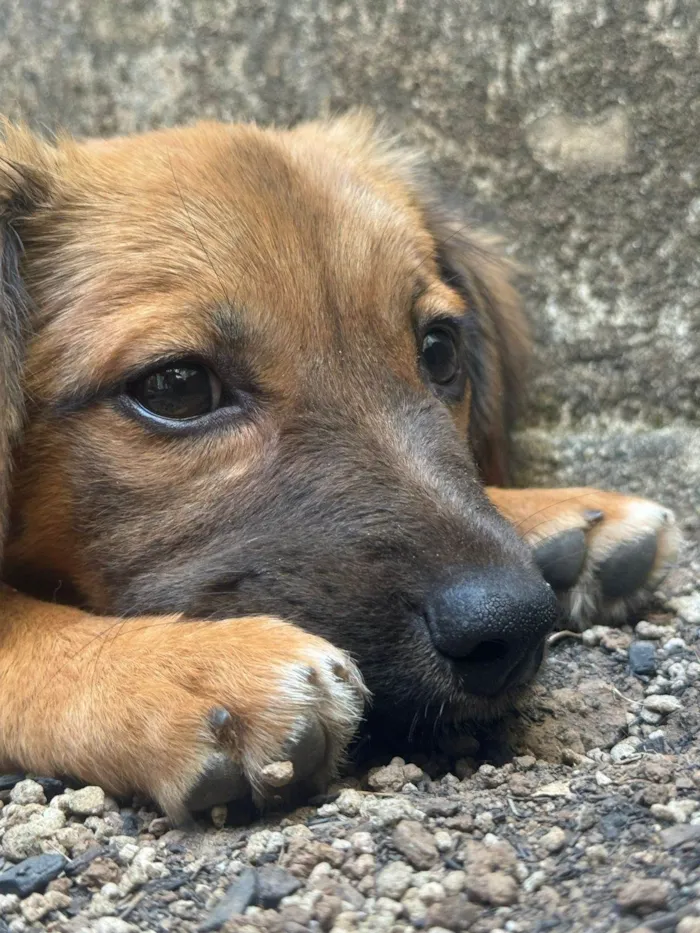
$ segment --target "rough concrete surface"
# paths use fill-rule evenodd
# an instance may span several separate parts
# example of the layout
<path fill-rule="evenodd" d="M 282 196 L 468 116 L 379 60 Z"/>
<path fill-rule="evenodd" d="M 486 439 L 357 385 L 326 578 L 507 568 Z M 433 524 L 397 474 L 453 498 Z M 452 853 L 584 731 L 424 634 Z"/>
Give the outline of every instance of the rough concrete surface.
<path fill-rule="evenodd" d="M 604 435 L 619 437 L 633 459 L 646 438 L 664 448 L 663 427 L 675 431 L 682 451 L 696 438 L 700 420 L 700 264 L 697 253 L 700 224 L 700 68 L 698 64 L 700 9 L 694 0 L 654 0 L 620 3 L 603 0 L 441 0 L 432 4 L 408 0 L 275 0 L 123 0 L 0 0 L 0 109 L 52 130 L 62 126 L 78 134 L 110 134 L 208 117 L 291 122 L 356 105 L 367 105 L 425 151 L 450 197 L 505 234 L 515 255 L 532 271 L 525 289 L 537 346 L 527 424 L 587 437 L 594 448 Z M 672 476 L 673 487 L 700 489 L 700 469 L 681 455 Z M 614 485 L 616 472 L 585 466 L 592 481 Z M 558 471 L 557 443 L 550 458 L 554 481 L 570 480 L 576 469 Z"/>
<path fill-rule="evenodd" d="M 517 446 L 520 482 L 604 485 L 655 496 L 678 510 L 689 542 L 700 537 L 700 148 L 700 8 L 696 0 L 435 0 L 274 0 L 0 0 L 0 110 L 51 131 L 62 126 L 77 134 L 110 134 L 208 117 L 288 123 L 356 105 L 367 105 L 424 150 L 451 201 L 463 204 L 468 215 L 505 233 L 512 253 L 532 271 L 523 287 L 537 345 L 530 395 Z M 563 688 L 600 691 L 600 679 L 613 686 L 592 748 L 581 725 L 582 747 L 552 764 L 543 750 L 503 771 L 441 776 L 434 768 L 359 786 L 367 796 L 331 801 L 253 839 L 256 828 L 204 833 L 199 842 L 168 833 L 156 814 L 105 807 L 104 815 L 68 825 L 58 849 L 75 860 L 89 843 L 104 850 L 26 901 L 0 900 L 0 931 L 19 933 L 50 921 L 58 931 L 195 930 L 237 876 L 243 887 L 230 895 L 263 903 L 246 865 L 277 865 L 304 879 L 302 893 L 289 895 L 280 912 L 257 906 L 224 930 L 460 930 L 526 932 L 559 930 L 700 930 L 697 675 L 697 557 L 690 548 L 660 610 L 672 640 L 680 631 L 684 645 L 656 648 L 659 673 L 646 681 L 628 673 L 627 650 L 633 634 L 557 646 L 544 683 L 552 718 L 576 732 L 582 710 L 561 696 Z M 14 805 L 8 789 L 3 823 L 5 868 L 23 857 L 6 843 L 12 822 L 42 817 L 42 798 Z M 647 692 L 678 695 L 685 709 L 661 715 L 643 703 Z M 36 851 L 57 851 L 50 832 Z M 614 753 L 625 734 L 638 741 Z"/>

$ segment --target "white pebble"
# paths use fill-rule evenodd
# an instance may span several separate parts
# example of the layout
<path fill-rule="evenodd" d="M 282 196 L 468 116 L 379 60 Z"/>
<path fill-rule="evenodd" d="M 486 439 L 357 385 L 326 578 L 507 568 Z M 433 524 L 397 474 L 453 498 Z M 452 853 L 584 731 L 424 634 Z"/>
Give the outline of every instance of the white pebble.
<path fill-rule="evenodd" d="M 689 596 L 684 596 L 678 597 L 669 601 L 673 609 L 687 622 L 691 624 L 700 624 L 700 594 L 694 594 Z"/>
<path fill-rule="evenodd" d="M 245 855 L 251 862 L 255 863 L 264 857 L 269 856 L 276 855 L 283 850 L 285 842 L 285 838 L 281 832 L 268 830 L 262 830 L 250 835 L 245 848 Z"/>
<path fill-rule="evenodd" d="M 663 821 L 677 823 L 687 823 L 690 817 L 699 806 L 698 801 L 688 800 L 672 800 L 665 804 L 652 804 L 651 809 L 652 815 Z"/>
<path fill-rule="evenodd" d="M 396 861 L 388 863 L 378 874 L 376 878 L 376 886 L 377 896 L 391 898 L 396 901 L 402 897 L 411 885 L 414 873 L 413 869 L 405 862 Z"/>
<path fill-rule="evenodd" d="M 669 626 L 653 624 L 647 621 L 640 621 L 635 628 L 635 633 L 638 638 L 646 640 L 650 639 L 655 640 L 666 638 L 673 630 Z"/>
<path fill-rule="evenodd" d="M 419 890 L 419 896 L 422 901 L 428 905 L 445 899 L 446 893 L 443 885 L 433 880 L 422 885 Z"/>
<path fill-rule="evenodd" d="M 617 763 L 621 763 L 637 756 L 637 754 L 642 743 L 638 738 L 628 737 L 611 748 L 610 755 L 613 762 Z"/>
<path fill-rule="evenodd" d="M 19 906 L 19 897 L 14 894 L 9 894 L 5 895 L 0 895 L 0 917 L 6 916 L 17 911 Z"/>
<path fill-rule="evenodd" d="M 434 834 L 434 838 L 435 844 L 439 852 L 444 853 L 448 852 L 451 850 L 453 843 L 451 834 L 445 830 L 437 830 Z"/>
<path fill-rule="evenodd" d="M 687 645 L 684 639 L 677 637 L 671 637 L 663 646 L 663 650 L 666 656 L 669 656 L 682 653 L 687 649 Z"/>
<path fill-rule="evenodd" d="M 361 831 L 353 833 L 350 837 L 350 842 L 353 848 L 360 853 L 367 854 L 374 854 L 376 850 L 376 846 L 372 836 L 369 832 Z"/>
<path fill-rule="evenodd" d="M 612 631 L 610 627 L 597 625 L 584 631 L 581 637 L 583 644 L 587 647 L 594 647 L 599 645 L 603 637 Z"/>
<path fill-rule="evenodd" d="M 644 698 L 643 705 L 646 710 L 662 715 L 667 715 L 681 709 L 683 704 L 676 696 L 660 694 L 658 695 L 651 695 Z"/>
<path fill-rule="evenodd" d="M 96 933 L 135 933 L 138 928 L 122 919 L 115 917 L 102 917 L 94 922 L 91 929 Z"/>
<path fill-rule="evenodd" d="M 565 831 L 556 825 L 546 833 L 539 841 L 542 846 L 549 852 L 553 854 L 559 852 L 565 846 L 567 839 Z"/>
<path fill-rule="evenodd" d="M 106 799 L 104 790 L 96 786 L 88 786 L 76 791 L 67 798 L 67 805 L 69 810 L 74 814 L 80 816 L 101 816 L 105 810 Z"/>
<path fill-rule="evenodd" d="M 535 893 L 537 891 L 545 884 L 547 877 L 545 871 L 541 870 L 536 870 L 522 883 L 522 890 L 527 894 Z"/>
<path fill-rule="evenodd" d="M 46 804 L 46 799 L 43 789 L 40 784 L 30 779 L 18 782 L 10 792 L 10 800 L 14 803 L 19 805 L 36 804 Z"/>

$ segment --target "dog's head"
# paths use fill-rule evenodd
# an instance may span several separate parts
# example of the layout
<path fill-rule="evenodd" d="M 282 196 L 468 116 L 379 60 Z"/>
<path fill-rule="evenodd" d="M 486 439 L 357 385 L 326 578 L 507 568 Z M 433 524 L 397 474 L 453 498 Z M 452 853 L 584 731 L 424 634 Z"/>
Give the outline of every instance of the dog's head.
<path fill-rule="evenodd" d="M 24 130 L 8 129 L 0 157 L 1 282 L 0 286 L 1 510 L 9 515 L 5 575 L 24 587 L 105 613 L 134 614 L 173 611 L 209 618 L 266 613 L 292 620 L 348 650 L 358 660 L 375 698 L 375 710 L 410 724 L 417 714 L 452 721 L 498 709 L 534 675 L 555 610 L 554 600 L 513 529 L 490 506 L 481 483 L 504 481 L 508 424 L 527 343 L 507 265 L 483 239 L 441 213 L 422 187 L 414 160 L 382 139 L 365 116 L 354 116 L 286 131 L 209 124 L 105 142 L 45 144 Z"/>

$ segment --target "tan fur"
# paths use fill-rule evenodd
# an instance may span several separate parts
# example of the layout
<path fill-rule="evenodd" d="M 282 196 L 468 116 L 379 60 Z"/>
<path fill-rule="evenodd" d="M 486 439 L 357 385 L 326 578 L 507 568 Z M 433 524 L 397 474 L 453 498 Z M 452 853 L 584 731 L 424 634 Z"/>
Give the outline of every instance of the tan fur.
<path fill-rule="evenodd" d="M 426 391 L 419 372 L 412 316 L 425 320 L 472 310 L 483 323 L 485 388 L 472 385 L 449 412 L 463 439 L 470 435 L 485 480 L 501 483 L 507 474 L 508 418 L 503 399 L 518 384 L 527 351 L 527 332 L 511 282 L 512 270 L 486 238 L 431 217 L 415 157 L 384 138 L 367 116 L 357 114 L 284 132 L 211 123 L 106 141 L 41 140 L 25 128 L 5 124 L 0 151 L 0 246 L 7 247 L 4 273 L 19 274 L 0 295 L 0 541 L 5 541 L 5 580 L 48 581 L 49 595 L 84 607 L 58 606 L 3 587 L 0 593 L 0 763 L 44 773 L 70 773 L 116 792 L 145 791 L 176 816 L 215 742 L 203 724 L 211 707 L 224 706 L 236 722 L 224 744 L 251 781 L 311 706 L 332 739 L 325 775 L 331 772 L 358 719 L 362 688 L 351 662 L 327 642 L 284 622 L 262 617 L 181 624 L 176 617 L 116 618 L 108 614 L 114 595 L 99 554 L 129 550 L 131 540 L 148 540 L 165 555 L 192 535 L 207 533 L 207 495 L 226 502 L 262 471 L 282 432 L 312 400 L 341 408 L 347 421 L 372 423 L 379 458 L 400 460 L 400 444 L 391 437 L 391 413 L 375 408 L 374 374 L 385 372 L 415 394 Z M 254 421 L 204 444 L 190 443 L 184 458 L 167 439 L 143 430 L 102 401 L 72 410 L 76 398 L 100 393 L 147 360 L 175 351 L 204 357 L 236 328 L 240 308 L 250 335 L 246 350 L 263 384 L 267 408 Z M 602 508 L 612 518 L 627 500 L 578 489 L 575 509 L 560 490 L 490 491 L 491 500 L 527 537 L 579 521 L 579 507 Z M 351 672 L 354 694 L 311 700 L 290 688 L 290 671 L 310 670 L 312 681 L 326 662 Z M 87 514 L 84 497 L 97 482 L 134 502 L 132 524 L 120 537 L 97 507 Z M 436 244 L 456 250 L 474 307 L 440 275 Z M 335 340 L 329 306 L 342 317 L 351 358 Z M 418 478 L 440 492 L 440 477 Z M 313 368 L 305 364 L 309 346 L 316 354 Z M 477 388 L 482 405 L 470 418 Z M 176 516 L 163 518 L 176 502 Z"/>

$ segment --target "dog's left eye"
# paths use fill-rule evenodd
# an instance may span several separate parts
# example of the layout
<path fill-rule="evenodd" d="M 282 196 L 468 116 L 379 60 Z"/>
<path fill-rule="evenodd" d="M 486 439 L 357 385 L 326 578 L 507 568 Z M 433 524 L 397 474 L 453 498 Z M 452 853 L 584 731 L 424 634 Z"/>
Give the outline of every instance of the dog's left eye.
<path fill-rule="evenodd" d="M 174 421 L 191 420 L 213 412 L 218 408 L 221 400 L 222 389 L 220 380 L 206 367 L 197 363 L 177 362 L 153 371 L 129 384 L 126 391 L 143 409 L 159 417 Z"/>
<path fill-rule="evenodd" d="M 422 362 L 432 382 L 441 386 L 446 386 L 453 382 L 460 372 L 460 360 L 455 335 L 445 327 L 436 327 L 427 331 L 422 339 L 421 352 Z"/>

